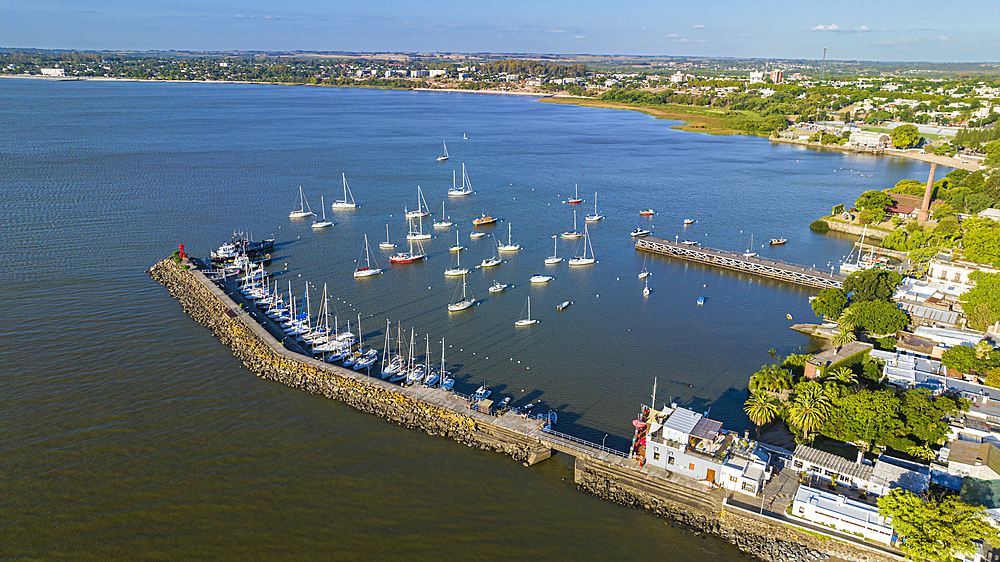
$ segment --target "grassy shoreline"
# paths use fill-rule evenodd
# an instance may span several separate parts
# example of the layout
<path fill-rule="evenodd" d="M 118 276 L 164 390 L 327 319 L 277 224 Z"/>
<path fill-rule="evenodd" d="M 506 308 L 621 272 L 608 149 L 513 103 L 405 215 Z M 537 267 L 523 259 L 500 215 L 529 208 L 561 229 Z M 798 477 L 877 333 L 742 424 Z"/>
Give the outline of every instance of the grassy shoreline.
<path fill-rule="evenodd" d="M 699 132 L 717 135 L 745 135 L 758 136 L 747 132 L 727 126 L 724 121 L 726 110 L 714 108 L 710 108 L 672 104 L 655 107 L 632 105 L 618 102 L 581 98 L 562 98 L 548 97 L 538 101 L 549 103 L 553 103 L 612 109 L 639 111 L 660 119 L 665 119 L 681 121 L 686 124 L 670 126 L 672 128 L 692 132 Z"/>

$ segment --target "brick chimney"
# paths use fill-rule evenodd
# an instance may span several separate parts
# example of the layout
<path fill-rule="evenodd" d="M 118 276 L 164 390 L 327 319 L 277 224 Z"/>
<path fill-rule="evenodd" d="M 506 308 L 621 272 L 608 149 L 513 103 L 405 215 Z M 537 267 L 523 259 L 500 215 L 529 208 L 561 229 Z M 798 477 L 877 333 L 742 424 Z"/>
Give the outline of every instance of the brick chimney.
<path fill-rule="evenodd" d="M 932 197 L 934 177 L 936 168 L 936 163 L 932 163 L 921 207 L 918 213 L 918 217 L 917 218 L 918 222 L 925 222 L 930 218 L 929 211 L 930 202 Z"/>

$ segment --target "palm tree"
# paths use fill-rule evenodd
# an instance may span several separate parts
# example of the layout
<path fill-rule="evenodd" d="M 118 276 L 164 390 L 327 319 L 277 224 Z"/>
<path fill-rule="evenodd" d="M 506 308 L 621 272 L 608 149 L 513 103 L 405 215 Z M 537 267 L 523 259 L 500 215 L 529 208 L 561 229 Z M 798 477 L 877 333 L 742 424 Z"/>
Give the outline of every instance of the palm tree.
<path fill-rule="evenodd" d="M 851 369 L 847 367 L 841 367 L 831 372 L 828 372 L 826 376 L 846 385 L 850 385 L 857 382 L 857 377 Z"/>
<path fill-rule="evenodd" d="M 795 400 L 789 407 L 789 419 L 793 424 L 802 429 L 803 433 L 802 439 L 806 442 L 810 431 L 822 425 L 827 420 L 830 404 L 830 400 L 819 383 L 810 384 L 805 382 L 800 388 Z"/>
<path fill-rule="evenodd" d="M 760 434 L 760 428 L 774 419 L 778 412 L 778 406 L 775 400 L 764 390 L 758 390 L 751 393 L 745 404 L 744 409 L 749 418 L 757 427 L 758 439 Z"/>
<path fill-rule="evenodd" d="M 834 336 L 831 342 L 838 347 L 838 352 L 846 344 L 856 341 L 856 337 L 853 331 L 849 330 L 842 326 Z"/>
<path fill-rule="evenodd" d="M 936 456 L 935 452 L 926 444 L 919 446 L 912 446 L 907 449 L 907 453 L 912 456 L 927 461 L 932 461 Z"/>
<path fill-rule="evenodd" d="M 750 388 L 754 390 L 766 390 L 771 392 L 778 393 L 792 387 L 792 377 L 790 373 L 787 369 L 783 369 L 777 365 L 764 365 L 751 379 Z"/>

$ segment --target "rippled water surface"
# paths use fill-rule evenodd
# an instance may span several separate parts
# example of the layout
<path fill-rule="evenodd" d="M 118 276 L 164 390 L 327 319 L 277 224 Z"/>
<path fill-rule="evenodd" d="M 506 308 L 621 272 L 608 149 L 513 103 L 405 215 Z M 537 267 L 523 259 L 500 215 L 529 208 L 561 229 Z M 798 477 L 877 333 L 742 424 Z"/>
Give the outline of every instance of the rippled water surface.
<path fill-rule="evenodd" d="M 768 348 L 786 354 L 810 343 L 789 329 L 785 314 L 809 322 L 808 289 L 660 258 L 649 258 L 651 295 L 644 298 L 636 275 L 644 264 L 627 232 L 642 224 L 659 236 L 696 239 L 706 246 L 743 251 L 753 237 L 760 254 L 824 268 L 849 252 L 853 239 L 810 233 L 811 218 L 869 188 L 886 188 L 902 178 L 926 178 L 927 164 L 774 146 L 762 139 L 685 133 L 638 113 L 564 106 L 505 96 L 246 85 L 0 80 L 0 198 L 4 302 L 0 460 L 0 556 L 166 558 L 268 556 L 286 558 L 635 558 L 642 552 L 671 552 L 672 560 L 736 559 L 736 550 L 716 539 L 697 537 L 647 515 L 589 497 L 572 486 L 572 459 L 556 458 L 527 469 L 505 457 L 400 428 L 333 402 L 255 378 L 143 271 L 180 244 L 203 256 L 238 229 L 278 239 L 273 271 L 300 296 L 307 280 L 314 299 L 327 283 L 339 322 L 351 321 L 381 348 L 387 319 L 428 339 L 436 363 L 443 337 L 462 392 L 487 381 L 499 395 L 559 411 L 560 430 L 626 449 L 633 415 L 658 377 L 659 396 L 706 412 L 737 432 L 749 424 L 741 410 L 747 377 L 769 359 Z M 463 243 L 462 265 L 473 266 L 492 254 L 509 227 L 522 250 L 493 270 L 472 270 L 467 283 L 480 305 L 450 316 L 444 307 L 461 292 L 461 280 L 444 278 L 456 229 L 433 229 L 443 200 Z M 605 220 L 590 227 L 598 264 L 584 268 L 542 265 L 553 250 L 553 234 L 572 229 L 572 207 L 563 203 L 577 184 L 585 202 L 577 207 L 580 229 L 597 193 Z M 404 208 L 414 208 L 419 184 L 435 217 L 424 263 L 390 267 L 378 240 L 405 243 Z M 327 213 L 336 226 L 322 232 L 288 219 L 301 185 L 313 209 L 340 196 L 343 171 L 361 208 Z M 351 276 L 366 233 L 385 276 L 357 281 Z M 477 194 L 460 200 L 444 195 L 464 161 Z M 485 239 L 470 241 L 471 220 L 484 212 L 503 219 Z M 530 294 L 536 326 L 515 330 Z M 566 259 L 578 251 L 578 242 L 559 239 L 556 251 Z M 530 286 L 527 278 L 543 271 L 557 278 L 546 286 Z M 486 292 L 494 279 L 515 286 L 501 295 Z M 790 239 L 784 248 L 759 247 L 777 235 Z M 442 140 L 448 141 L 451 161 L 438 163 Z M 636 213 L 650 206 L 660 213 L 649 221 Z M 575 304 L 563 312 L 554 310 L 565 299 Z"/>

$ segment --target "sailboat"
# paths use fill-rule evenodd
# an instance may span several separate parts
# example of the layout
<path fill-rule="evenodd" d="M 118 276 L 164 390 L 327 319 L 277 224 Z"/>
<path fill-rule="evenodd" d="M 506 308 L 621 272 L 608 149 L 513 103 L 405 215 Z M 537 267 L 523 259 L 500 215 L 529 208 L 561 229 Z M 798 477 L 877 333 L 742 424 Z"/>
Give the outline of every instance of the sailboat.
<path fill-rule="evenodd" d="M 347 182 L 346 181 L 346 175 L 342 172 L 343 185 L 344 191 L 343 199 L 336 201 L 331 205 L 332 209 L 342 209 L 355 208 L 356 206 L 354 199 Z"/>
<path fill-rule="evenodd" d="M 440 220 L 434 222 L 433 225 L 436 228 L 449 228 L 455 224 L 449 220 L 450 216 L 446 218 L 445 211 L 445 204 L 442 200 L 442 214 Z"/>
<path fill-rule="evenodd" d="M 391 263 L 411 263 L 423 260 L 427 257 L 423 254 L 422 250 L 417 253 L 414 253 L 413 246 L 413 240 L 409 240 L 409 252 L 400 252 L 389 257 Z"/>
<path fill-rule="evenodd" d="M 590 265 L 596 262 L 589 236 L 589 232 L 586 226 L 585 227 L 584 237 L 581 244 L 582 254 L 571 258 L 568 263 L 571 266 Z M 587 249 L 590 248 L 590 257 L 588 258 Z"/>
<path fill-rule="evenodd" d="M 752 257 L 757 256 L 757 253 L 752 251 L 753 245 L 753 235 L 752 233 L 750 243 L 747 249 L 743 254 L 743 256 L 748 258 Z"/>
<path fill-rule="evenodd" d="M 521 327 L 522 326 L 527 326 L 538 323 L 538 320 L 532 320 L 530 317 L 530 295 L 527 300 L 527 318 L 523 319 L 520 319 L 515 322 L 515 326 Z"/>
<path fill-rule="evenodd" d="M 639 279 L 644 279 L 648 277 L 651 273 L 647 270 L 646 265 L 646 260 L 649 257 L 645 258 L 644 259 L 643 267 L 638 276 Z"/>
<path fill-rule="evenodd" d="M 377 262 L 376 267 L 372 268 L 371 265 L 372 258 L 371 257 L 367 234 L 364 235 L 365 245 L 364 249 L 365 257 L 365 267 L 358 267 L 354 273 L 354 277 L 357 278 L 366 277 L 383 273 L 381 269 L 377 267 Z"/>
<path fill-rule="evenodd" d="M 387 318 L 387 328 L 385 334 L 385 339 L 382 358 L 382 364 L 383 368 L 381 372 L 381 378 L 385 379 L 399 370 L 401 363 L 398 354 L 396 357 L 392 357 L 390 341 L 390 322 Z"/>
<path fill-rule="evenodd" d="M 643 294 L 644 296 L 648 296 L 650 294 L 651 290 L 648 285 L 648 278 L 649 277 L 645 278 L 645 286 L 643 290 Z"/>
<path fill-rule="evenodd" d="M 294 210 L 289 213 L 289 218 L 295 219 L 296 218 L 304 218 L 312 216 L 317 216 L 312 211 L 304 197 L 304 194 L 301 186 L 299 187 L 300 199 L 300 210 Z"/>
<path fill-rule="evenodd" d="M 443 152 L 442 156 L 438 157 L 437 161 L 441 162 L 446 161 L 449 159 L 449 155 L 447 149 L 445 141 L 443 141 Z"/>
<path fill-rule="evenodd" d="M 417 218 L 418 226 L 418 230 L 413 232 L 413 219 L 409 219 L 410 227 L 410 231 L 407 236 L 407 240 L 418 240 L 416 241 L 432 239 L 432 235 L 428 233 L 423 233 L 422 228 L 422 217 L 418 216 Z"/>
<path fill-rule="evenodd" d="M 471 307 L 476 303 L 475 299 L 467 296 L 467 286 L 465 273 L 463 276 L 463 289 L 462 300 L 448 304 L 448 312 L 454 312 L 464 310 Z"/>
<path fill-rule="evenodd" d="M 464 196 L 471 195 L 473 192 L 471 188 L 471 182 L 468 177 L 464 162 L 462 166 L 463 172 L 463 183 L 461 188 L 456 187 L 455 171 L 453 169 L 453 186 L 448 193 L 449 196 Z"/>
<path fill-rule="evenodd" d="M 429 337 L 429 333 L 426 337 L 427 339 L 427 356 L 425 362 L 427 370 L 427 373 L 424 378 L 423 383 L 425 386 L 432 387 L 438 382 L 443 370 L 436 367 L 430 367 Z"/>
<path fill-rule="evenodd" d="M 557 256 L 557 249 L 558 243 L 557 236 L 551 236 L 554 240 L 554 252 L 552 256 L 545 258 L 544 263 L 548 265 L 561 263 L 564 259 Z"/>
<path fill-rule="evenodd" d="M 457 258 L 457 263 L 456 267 L 447 269 L 443 272 L 445 276 L 455 276 L 468 274 L 469 270 L 461 267 L 460 260 L 461 252 L 456 253 Z"/>
<path fill-rule="evenodd" d="M 595 202 L 594 213 L 585 217 L 585 222 L 594 222 L 602 220 L 606 217 L 598 212 L 598 200 L 597 193 L 595 190 Z"/>
<path fill-rule="evenodd" d="M 334 224 L 326 219 L 325 212 L 325 205 L 323 196 L 321 196 L 321 208 L 323 213 L 321 221 L 313 221 L 312 228 L 317 229 L 330 227 Z"/>
<path fill-rule="evenodd" d="M 446 371 L 445 366 L 445 341 L 442 337 L 442 344 L 441 377 L 439 388 L 446 391 L 451 390 L 454 385 L 454 378 L 452 377 L 450 372 Z"/>
<path fill-rule="evenodd" d="M 562 233 L 561 237 L 568 239 L 574 239 L 579 238 L 583 235 L 577 229 L 577 217 L 575 209 L 573 212 L 574 216 L 574 227 L 572 231 Z"/>
<path fill-rule="evenodd" d="M 449 248 L 450 253 L 451 252 L 460 252 L 466 248 L 460 244 L 459 237 L 459 233 L 460 232 L 456 231 L 456 245 L 453 246 Z"/>
<path fill-rule="evenodd" d="M 579 198 L 578 191 L 578 184 L 575 184 L 575 193 L 574 197 L 568 200 L 567 203 L 570 204 L 577 204 L 582 203 L 583 199 Z"/>
<path fill-rule="evenodd" d="M 390 242 L 389 237 L 389 226 L 390 225 L 386 224 L 386 238 L 385 242 L 380 243 L 378 247 L 385 249 L 392 249 L 396 247 L 396 245 Z"/>
<path fill-rule="evenodd" d="M 520 245 L 516 245 L 512 244 L 511 237 L 511 223 L 508 223 L 508 244 L 498 244 L 498 251 L 503 252 L 514 252 L 520 250 Z"/>
<path fill-rule="evenodd" d="M 415 211 L 404 210 L 406 218 L 410 219 L 428 216 L 430 215 L 430 213 L 420 187 L 418 184 L 417 189 L 417 195 L 418 207 Z"/>

